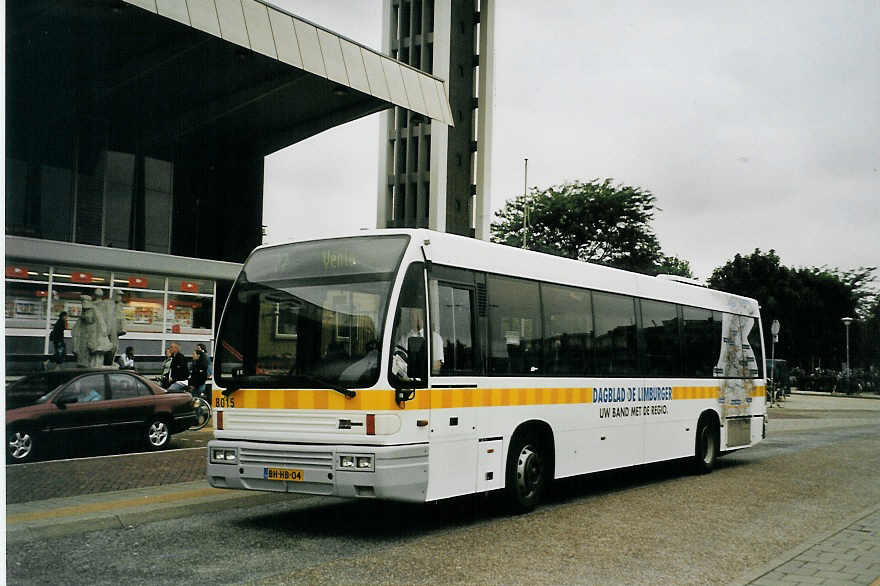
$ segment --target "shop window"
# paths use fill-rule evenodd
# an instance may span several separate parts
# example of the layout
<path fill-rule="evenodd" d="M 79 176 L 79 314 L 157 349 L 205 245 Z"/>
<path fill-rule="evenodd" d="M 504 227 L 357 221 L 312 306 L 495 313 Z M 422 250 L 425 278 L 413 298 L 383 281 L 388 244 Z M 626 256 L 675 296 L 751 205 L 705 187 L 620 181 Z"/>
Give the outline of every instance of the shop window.
<path fill-rule="evenodd" d="M 209 297 L 182 295 L 177 294 L 173 295 L 169 294 L 165 314 L 165 332 L 177 334 L 212 334 L 213 299 Z"/>
<path fill-rule="evenodd" d="M 146 291 L 126 290 L 121 292 L 124 329 L 129 332 L 147 332 L 158 333 L 163 331 L 163 322 L 164 314 L 163 310 L 164 300 L 164 293 Z"/>
<path fill-rule="evenodd" d="M 595 372 L 600 375 L 623 376 L 637 374 L 636 321 L 634 299 L 628 296 L 607 293 L 593 292 L 593 304 L 595 324 Z"/>
<path fill-rule="evenodd" d="M 6 311 L 6 328 L 34 328 L 45 329 L 47 316 L 48 294 L 48 285 L 40 283 L 12 282 L 7 280 L 5 293 Z"/>

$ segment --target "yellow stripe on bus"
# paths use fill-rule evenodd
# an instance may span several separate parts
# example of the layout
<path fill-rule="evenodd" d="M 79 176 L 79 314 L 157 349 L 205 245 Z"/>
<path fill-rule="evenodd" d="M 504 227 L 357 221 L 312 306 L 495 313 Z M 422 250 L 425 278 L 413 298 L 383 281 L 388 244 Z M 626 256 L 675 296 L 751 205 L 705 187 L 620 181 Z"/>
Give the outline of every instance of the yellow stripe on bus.
<path fill-rule="evenodd" d="M 561 388 L 540 387 L 536 388 L 440 388 L 416 390 L 414 398 L 406 403 L 406 409 L 416 409 L 540 405 L 588 404 L 593 402 L 593 388 Z M 395 391 L 384 389 L 358 390 L 356 396 L 350 399 L 333 390 L 323 389 L 241 389 L 229 396 L 235 408 L 371 411 L 400 410 L 394 400 Z M 674 386 L 672 390 L 672 400 L 694 400 L 717 399 L 721 393 L 718 386 Z M 750 393 L 750 397 L 764 397 L 764 385 L 754 385 Z M 220 391 L 214 391 L 214 398 L 222 398 Z M 214 402 L 216 406 L 225 403 L 226 399 Z"/>

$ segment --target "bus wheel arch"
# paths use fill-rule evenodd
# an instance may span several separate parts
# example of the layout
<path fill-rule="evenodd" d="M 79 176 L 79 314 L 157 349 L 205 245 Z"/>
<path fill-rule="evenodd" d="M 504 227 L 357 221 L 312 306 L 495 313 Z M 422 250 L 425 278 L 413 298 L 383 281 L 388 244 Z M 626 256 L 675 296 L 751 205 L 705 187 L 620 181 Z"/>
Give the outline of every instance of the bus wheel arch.
<path fill-rule="evenodd" d="M 541 500 L 554 476 L 555 462 L 555 447 L 552 429 L 545 421 L 533 420 L 520 424 L 511 436 L 506 462 L 505 481 L 505 491 L 512 510 L 517 513 L 524 513 L 533 510 Z"/>
<path fill-rule="evenodd" d="M 713 471 L 720 453 L 720 420 L 718 415 L 713 409 L 702 412 L 698 420 L 695 437 L 695 445 L 693 462 L 695 472 L 699 474 L 705 474 Z"/>

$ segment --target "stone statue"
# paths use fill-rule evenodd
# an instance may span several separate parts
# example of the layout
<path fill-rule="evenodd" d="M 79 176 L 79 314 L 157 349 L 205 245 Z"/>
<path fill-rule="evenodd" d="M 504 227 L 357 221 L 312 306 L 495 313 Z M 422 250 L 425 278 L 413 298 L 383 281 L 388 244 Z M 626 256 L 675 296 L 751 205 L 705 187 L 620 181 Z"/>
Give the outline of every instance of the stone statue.
<path fill-rule="evenodd" d="M 72 329 L 73 348 L 78 366 L 95 367 L 104 365 L 104 355 L 111 347 L 107 329 L 103 317 L 97 310 L 94 301 L 88 296 L 82 295 L 82 312 L 77 322 Z"/>
<path fill-rule="evenodd" d="M 96 299 L 94 303 L 96 308 L 97 313 L 101 316 L 104 322 L 110 347 L 105 356 L 104 365 L 112 365 L 114 356 L 118 354 L 119 346 L 119 336 L 125 334 L 122 310 L 122 301 L 118 291 L 107 299 L 103 299 L 103 290 L 99 289 L 95 289 Z"/>

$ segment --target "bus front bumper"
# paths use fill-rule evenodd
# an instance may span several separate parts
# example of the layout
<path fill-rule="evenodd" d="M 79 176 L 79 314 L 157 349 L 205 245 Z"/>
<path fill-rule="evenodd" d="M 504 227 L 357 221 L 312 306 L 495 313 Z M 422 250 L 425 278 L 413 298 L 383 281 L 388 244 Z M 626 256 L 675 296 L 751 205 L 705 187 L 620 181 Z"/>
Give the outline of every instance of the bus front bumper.
<path fill-rule="evenodd" d="M 322 495 L 355 498 L 372 498 L 416 502 L 425 502 L 428 479 L 428 446 L 424 444 L 397 446 L 373 446 L 286 444 L 233 440 L 211 440 L 208 445 L 207 479 L 212 487 Z"/>

